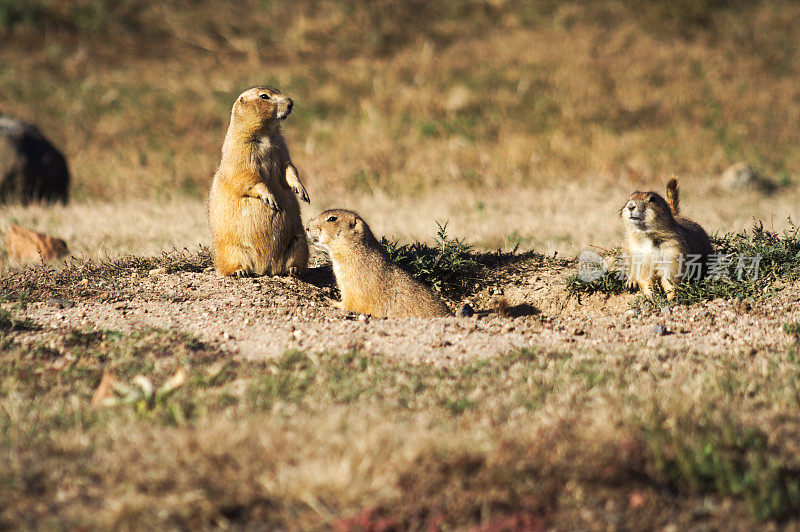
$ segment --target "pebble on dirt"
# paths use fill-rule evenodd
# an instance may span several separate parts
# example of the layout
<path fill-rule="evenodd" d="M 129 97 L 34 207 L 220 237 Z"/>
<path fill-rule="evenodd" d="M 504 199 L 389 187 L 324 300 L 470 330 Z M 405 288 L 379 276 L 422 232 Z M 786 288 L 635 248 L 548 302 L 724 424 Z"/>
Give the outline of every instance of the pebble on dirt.
<path fill-rule="evenodd" d="M 62 298 L 51 298 L 46 301 L 46 304 L 60 309 L 66 309 L 71 308 L 75 306 L 75 302 L 71 300 Z"/>
<path fill-rule="evenodd" d="M 662 324 L 658 324 L 654 326 L 654 334 L 657 336 L 664 336 L 670 333 L 669 332 L 669 331 L 665 325 Z"/>
<path fill-rule="evenodd" d="M 469 303 L 465 303 L 460 309 L 459 312 L 459 316 L 462 317 L 472 317 L 475 313 L 474 308 Z"/>
<path fill-rule="evenodd" d="M 738 162 L 729 167 L 723 172 L 721 180 L 723 187 L 731 191 L 748 188 L 758 190 L 762 192 L 772 192 L 776 188 L 774 183 L 760 174 L 754 167 L 745 162 Z"/>

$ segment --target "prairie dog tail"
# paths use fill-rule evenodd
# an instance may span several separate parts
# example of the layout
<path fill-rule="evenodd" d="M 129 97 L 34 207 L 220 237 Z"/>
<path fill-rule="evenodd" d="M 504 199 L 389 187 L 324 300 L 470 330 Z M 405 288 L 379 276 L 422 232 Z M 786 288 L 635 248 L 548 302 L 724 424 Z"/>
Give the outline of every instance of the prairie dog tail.
<path fill-rule="evenodd" d="M 677 179 L 673 177 L 667 182 L 666 191 L 667 201 L 674 215 L 679 215 L 679 191 L 678 186 Z"/>

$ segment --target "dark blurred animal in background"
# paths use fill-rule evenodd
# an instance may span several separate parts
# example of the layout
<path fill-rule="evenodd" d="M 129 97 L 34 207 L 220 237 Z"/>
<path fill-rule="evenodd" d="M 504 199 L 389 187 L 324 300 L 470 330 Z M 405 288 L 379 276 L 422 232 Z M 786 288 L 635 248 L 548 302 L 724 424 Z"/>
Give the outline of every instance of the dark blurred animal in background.
<path fill-rule="evenodd" d="M 65 158 L 35 126 L 14 118 L 0 115 L 0 203 L 17 202 L 24 204 L 35 202 L 57 203 L 67 204 L 70 175 Z"/>

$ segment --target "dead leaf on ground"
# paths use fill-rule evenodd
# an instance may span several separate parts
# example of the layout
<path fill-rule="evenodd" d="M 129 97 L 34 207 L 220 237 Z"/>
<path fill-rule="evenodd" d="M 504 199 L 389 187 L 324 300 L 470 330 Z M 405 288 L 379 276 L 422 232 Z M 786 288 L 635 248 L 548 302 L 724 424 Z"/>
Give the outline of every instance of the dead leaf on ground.
<path fill-rule="evenodd" d="M 94 392 L 90 403 L 92 407 L 96 408 L 102 406 L 105 400 L 113 397 L 113 391 L 114 385 L 117 381 L 116 377 L 112 374 L 108 372 L 105 372 L 100 383 Z"/>

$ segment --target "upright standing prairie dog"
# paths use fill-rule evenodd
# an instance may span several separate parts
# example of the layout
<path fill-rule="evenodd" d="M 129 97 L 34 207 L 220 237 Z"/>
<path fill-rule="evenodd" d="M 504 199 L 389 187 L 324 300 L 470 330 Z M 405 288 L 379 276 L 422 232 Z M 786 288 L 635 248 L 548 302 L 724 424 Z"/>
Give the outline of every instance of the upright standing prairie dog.
<path fill-rule="evenodd" d="M 339 308 L 372 315 L 378 317 L 431 317 L 452 315 L 447 306 L 428 288 L 392 262 L 384 251 L 363 219 L 355 212 L 339 209 L 325 211 L 310 221 L 306 228 L 312 243 L 324 249 L 330 254 L 337 283 L 341 292 L 342 300 L 333 304 Z"/>
<path fill-rule="evenodd" d="M 679 196 L 677 180 L 673 178 L 667 182 L 667 200 L 655 192 L 634 192 L 620 212 L 626 223 L 627 242 L 629 261 L 628 285 L 633 288 L 638 287 L 649 297 L 652 293 L 653 284 L 660 279 L 661 285 L 670 300 L 674 298 L 674 288 L 694 267 L 701 277 L 704 273 L 707 257 L 714 252 L 707 234 L 700 225 L 679 215 Z"/>
<path fill-rule="evenodd" d="M 289 152 L 280 129 L 280 122 L 290 114 L 294 102 L 276 89 L 268 87 L 256 87 L 247 90 L 239 96 L 233 106 L 230 123 L 223 143 L 221 163 L 213 179 L 209 199 L 209 219 L 212 238 L 214 262 L 217 272 L 225 276 L 297 274 L 306 269 L 308 257 L 308 246 L 302 223 L 297 195 L 307 202 L 309 198 L 290 159 Z"/>

